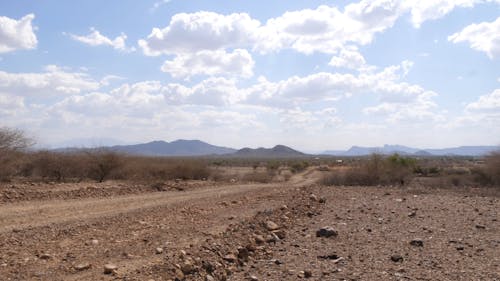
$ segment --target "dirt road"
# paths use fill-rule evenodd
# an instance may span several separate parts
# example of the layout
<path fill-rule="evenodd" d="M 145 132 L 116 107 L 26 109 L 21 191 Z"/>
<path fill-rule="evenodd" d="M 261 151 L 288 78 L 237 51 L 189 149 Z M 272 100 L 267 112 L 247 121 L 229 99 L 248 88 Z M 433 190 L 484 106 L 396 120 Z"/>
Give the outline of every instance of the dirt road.
<path fill-rule="evenodd" d="M 498 280 L 500 264 L 500 228 L 498 220 L 500 203 L 497 196 L 445 190 L 405 190 L 394 188 L 321 187 L 313 183 L 322 175 L 311 169 L 293 177 L 287 183 L 218 185 L 208 182 L 180 191 L 161 191 L 145 188 L 135 189 L 122 183 L 108 183 L 88 189 L 85 184 L 65 189 L 61 186 L 37 186 L 37 196 L 17 197 L 12 203 L 0 203 L 0 280 L 176 280 L 297 280 L 305 278 L 318 280 Z M 338 232 L 338 238 L 316 238 L 315 231 L 322 226 L 331 226 Z M 0 194 L 30 194 L 30 186 L 22 187 L 2 186 Z M 278 225 L 278 230 L 270 231 L 264 226 L 270 219 Z M 114 264 L 116 269 L 104 274 L 104 264 Z M 409 242 L 419 238 L 424 246 L 413 246 Z M 399 256 L 402 260 L 392 261 L 392 256 Z"/>

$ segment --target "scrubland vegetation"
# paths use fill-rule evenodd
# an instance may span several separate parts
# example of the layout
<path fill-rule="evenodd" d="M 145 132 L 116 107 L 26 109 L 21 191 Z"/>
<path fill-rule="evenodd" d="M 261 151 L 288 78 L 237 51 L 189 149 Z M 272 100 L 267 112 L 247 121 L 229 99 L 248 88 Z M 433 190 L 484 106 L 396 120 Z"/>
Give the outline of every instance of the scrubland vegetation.
<path fill-rule="evenodd" d="M 466 157 L 409 157 L 396 154 L 388 156 L 374 154 L 368 157 L 355 157 L 339 159 L 334 157 L 285 159 L 260 159 L 200 157 L 196 158 L 184 157 L 146 157 L 120 154 L 106 150 L 95 149 L 77 150 L 69 152 L 41 151 L 28 150 L 35 143 L 21 131 L 15 129 L 3 128 L 0 131 L 0 181 L 10 181 L 18 178 L 34 181 L 74 182 L 87 181 L 124 180 L 146 182 L 155 182 L 175 179 L 255 182 L 266 183 L 278 180 L 286 181 L 295 173 L 301 172 L 311 166 L 320 166 L 322 171 L 329 170 L 322 183 L 326 185 L 368 186 L 379 185 L 408 185 L 417 181 L 423 185 L 437 187 L 457 187 L 500 186 L 500 152 L 493 153 L 481 159 Z M 242 167 L 236 172 L 230 170 L 235 167 Z"/>

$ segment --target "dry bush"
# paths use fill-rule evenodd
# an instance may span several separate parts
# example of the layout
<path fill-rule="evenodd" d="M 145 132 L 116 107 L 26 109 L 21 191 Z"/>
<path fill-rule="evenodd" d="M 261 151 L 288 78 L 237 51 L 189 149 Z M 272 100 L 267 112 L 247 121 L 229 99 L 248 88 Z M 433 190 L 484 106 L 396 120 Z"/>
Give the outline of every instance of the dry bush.
<path fill-rule="evenodd" d="M 87 155 L 71 153 L 61 153 L 46 151 L 41 151 L 39 152 L 26 154 L 24 163 L 21 175 L 25 177 L 30 177 L 34 180 L 41 179 L 41 180 L 60 181 L 80 181 L 88 177 L 88 172 L 89 160 Z"/>
<path fill-rule="evenodd" d="M 351 167 L 345 170 L 333 172 L 323 178 L 322 182 L 326 185 L 334 185 L 365 186 L 380 185 L 399 184 L 403 185 L 409 181 L 413 176 L 413 171 L 416 163 L 414 159 L 407 157 L 402 157 L 396 154 L 388 157 L 384 157 L 378 154 L 373 154 L 367 159 L 358 164 Z"/>
<path fill-rule="evenodd" d="M 491 184 L 495 185 L 500 186 L 500 151 L 497 151 L 492 153 L 486 157 L 485 166 L 485 173 L 489 176 L 491 183 Z"/>
<path fill-rule="evenodd" d="M 191 180 L 189 179 L 197 180 L 206 179 L 210 177 L 212 173 L 206 161 L 188 158 L 175 158 L 153 157 L 126 156 L 122 166 L 115 174 L 115 178 L 122 179 L 140 181 L 147 181 L 170 180 L 176 179 Z"/>
<path fill-rule="evenodd" d="M 265 171 L 267 172 L 257 171 L 253 171 L 255 172 L 248 173 L 242 176 L 241 180 L 244 181 L 249 182 L 268 183 L 272 182 L 275 173 L 273 172 Z"/>
<path fill-rule="evenodd" d="M 22 165 L 23 151 L 33 145 L 33 141 L 25 135 L 24 131 L 10 128 L 4 127 L 0 129 L 0 181 L 6 181 L 10 180 L 13 176 L 17 175 Z"/>

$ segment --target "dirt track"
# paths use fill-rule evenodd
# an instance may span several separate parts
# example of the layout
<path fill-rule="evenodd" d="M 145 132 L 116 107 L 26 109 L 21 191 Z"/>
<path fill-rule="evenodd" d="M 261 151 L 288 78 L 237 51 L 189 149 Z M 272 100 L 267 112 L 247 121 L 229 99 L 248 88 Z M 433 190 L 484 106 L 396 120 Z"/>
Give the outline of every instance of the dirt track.
<path fill-rule="evenodd" d="M 294 177 L 288 183 L 274 184 L 239 184 L 218 186 L 208 183 L 181 191 L 131 191 L 124 195 L 94 197 L 95 189 L 74 197 L 63 195 L 67 199 L 27 200 L 21 199 L 11 203 L 0 203 L 0 280 L 172 280 L 176 279 L 205 280 L 209 274 L 217 280 L 249 280 L 252 274 L 260 280 L 289 280 L 302 279 L 305 271 L 311 271 L 311 280 L 500 280 L 500 250 L 499 201 L 497 196 L 481 196 L 444 190 L 404 190 L 393 188 L 329 188 L 313 185 L 319 173 L 311 170 Z M 228 253 L 238 254 L 237 248 L 248 244 L 256 234 L 266 237 L 271 234 L 261 225 L 267 220 L 276 221 L 286 238 L 254 247 L 248 259 L 229 262 L 223 258 Z M 326 224 L 338 230 L 338 237 L 331 239 L 315 238 L 315 231 Z M 111 275 L 103 274 L 103 265 L 111 262 L 118 267 Z M 194 269 L 178 276 L 183 263 L 191 263 Z M 415 238 L 423 239 L 424 247 L 414 247 L 408 243 Z M 321 259 L 317 256 L 334 255 L 342 260 Z M 389 258 L 395 254 L 401 255 L 402 261 L 394 262 Z M 310 198 L 311 193 L 317 194 L 316 198 Z M 61 186 L 56 186 L 57 192 L 61 192 Z"/>

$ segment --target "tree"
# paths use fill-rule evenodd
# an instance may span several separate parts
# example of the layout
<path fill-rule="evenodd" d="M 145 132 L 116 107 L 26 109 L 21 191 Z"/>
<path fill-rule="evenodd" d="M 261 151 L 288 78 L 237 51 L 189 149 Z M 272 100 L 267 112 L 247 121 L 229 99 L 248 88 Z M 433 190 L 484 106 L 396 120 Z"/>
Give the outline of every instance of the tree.
<path fill-rule="evenodd" d="M 0 181 L 10 180 L 12 176 L 19 172 L 20 160 L 22 155 L 22 151 L 28 148 L 33 145 L 33 141 L 30 138 L 26 137 L 25 133 L 21 130 L 4 127 L 0 127 Z"/>
<path fill-rule="evenodd" d="M 18 151 L 26 149 L 33 145 L 33 141 L 25 135 L 23 131 L 6 127 L 2 127 L 4 128 L 0 128 L 0 152 L 3 153 L 11 151 Z"/>

